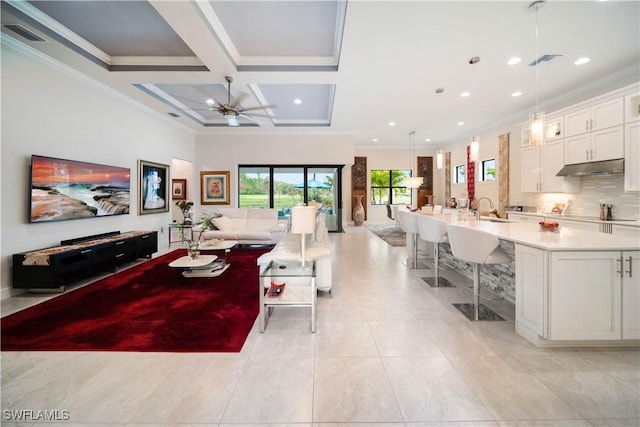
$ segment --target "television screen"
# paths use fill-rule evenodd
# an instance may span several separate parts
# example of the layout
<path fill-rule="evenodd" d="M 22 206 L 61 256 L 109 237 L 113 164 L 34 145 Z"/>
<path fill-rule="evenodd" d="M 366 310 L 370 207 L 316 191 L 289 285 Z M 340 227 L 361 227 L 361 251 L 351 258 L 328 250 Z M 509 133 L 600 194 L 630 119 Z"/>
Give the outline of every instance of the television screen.
<path fill-rule="evenodd" d="M 31 164 L 29 222 L 44 222 L 114 215 L 128 214 L 130 202 L 130 169 L 112 166 L 32 155 Z"/>

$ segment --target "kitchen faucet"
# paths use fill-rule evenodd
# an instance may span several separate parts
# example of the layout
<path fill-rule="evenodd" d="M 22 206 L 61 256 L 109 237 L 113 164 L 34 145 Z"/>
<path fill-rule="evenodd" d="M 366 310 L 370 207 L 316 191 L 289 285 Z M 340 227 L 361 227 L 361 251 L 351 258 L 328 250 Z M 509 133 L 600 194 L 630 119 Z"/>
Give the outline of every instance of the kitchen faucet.
<path fill-rule="evenodd" d="M 481 200 L 487 200 L 489 203 L 491 211 L 488 212 L 489 215 L 494 214 L 497 218 L 501 218 L 491 199 L 487 197 L 486 197 L 475 198 L 472 204 L 472 209 L 476 210 L 478 218 L 480 217 L 480 208 L 479 210 Z"/>

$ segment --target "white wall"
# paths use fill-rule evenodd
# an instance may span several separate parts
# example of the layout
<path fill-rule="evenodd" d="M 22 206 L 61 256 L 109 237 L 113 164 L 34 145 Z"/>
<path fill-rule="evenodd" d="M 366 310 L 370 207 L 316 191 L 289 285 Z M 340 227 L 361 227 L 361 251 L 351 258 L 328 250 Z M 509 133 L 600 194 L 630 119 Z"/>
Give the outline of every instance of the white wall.
<path fill-rule="evenodd" d="M 302 165 L 315 164 L 338 165 L 345 165 L 342 176 L 343 208 L 343 225 L 350 221 L 350 209 L 348 204 L 351 199 L 351 166 L 354 161 L 354 140 L 352 136 L 338 135 L 315 135 L 303 134 L 298 130 L 291 129 L 291 134 L 281 135 L 239 136 L 231 134 L 222 136 L 204 135 L 196 137 L 196 160 L 194 164 L 194 179 L 199 180 L 199 172 L 204 170 L 223 171 L 230 171 L 230 191 L 231 195 L 230 206 L 238 206 L 237 172 L 239 164 L 248 165 L 283 165 L 287 164 Z M 199 205 L 199 197 L 193 201 Z M 196 208 L 202 210 L 202 206 Z"/>
<path fill-rule="evenodd" d="M 2 204 L 1 281 L 0 288 L 4 297 L 10 285 L 11 254 L 59 244 L 60 240 L 117 230 L 126 231 L 140 229 L 161 231 L 171 220 L 171 213 L 144 215 L 137 215 L 137 159 L 171 165 L 173 156 L 192 161 L 194 157 L 195 138 L 192 132 L 158 115 L 133 106 L 96 83 L 92 83 L 59 65 L 41 59 L 26 52 L 19 52 L 2 43 L 2 115 L 1 178 L 3 183 L 1 197 Z M 47 223 L 28 224 L 27 217 L 29 172 L 30 158 L 33 154 L 126 167 L 131 169 L 131 213 L 127 215 Z M 159 245 L 166 245 L 166 234 L 158 234 Z"/>

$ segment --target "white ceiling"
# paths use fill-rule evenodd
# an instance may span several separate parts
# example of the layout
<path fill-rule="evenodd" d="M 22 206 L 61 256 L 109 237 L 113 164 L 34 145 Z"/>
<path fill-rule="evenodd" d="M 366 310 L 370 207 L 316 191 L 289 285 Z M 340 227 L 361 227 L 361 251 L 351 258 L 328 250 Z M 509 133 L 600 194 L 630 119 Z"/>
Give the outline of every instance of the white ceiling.
<path fill-rule="evenodd" d="M 569 94 L 574 98 L 607 84 L 640 81 L 640 1 L 546 1 L 537 13 L 529 8 L 530 1 L 269 1 L 7 1 L 2 2 L 2 35 L 24 43 L 97 80 L 161 114 L 179 114 L 173 119 L 201 134 L 233 134 L 324 133 L 353 135 L 358 146 L 406 147 L 410 130 L 416 130 L 416 144 L 435 147 L 462 140 L 498 123 L 524 122 L 530 110 L 561 105 Z M 278 107 L 252 110 L 261 125 L 240 118 L 242 126 L 230 128 L 218 112 L 207 110 L 206 98 L 227 103 L 226 76 L 232 76 L 231 101 L 245 108 L 274 105 Z M 6 26 L 17 24 L 46 40 L 33 43 Z M 563 54 L 535 68 L 527 65 L 543 54 Z M 593 58 L 589 63 L 577 67 L 573 62 L 584 55 Z M 514 55 L 523 58 L 520 64 L 509 66 L 506 61 Z M 473 55 L 482 59 L 476 65 L 467 63 Z M 473 93 L 468 98 L 459 97 L 464 90 Z M 521 91 L 523 96 L 512 98 L 513 91 Z"/>

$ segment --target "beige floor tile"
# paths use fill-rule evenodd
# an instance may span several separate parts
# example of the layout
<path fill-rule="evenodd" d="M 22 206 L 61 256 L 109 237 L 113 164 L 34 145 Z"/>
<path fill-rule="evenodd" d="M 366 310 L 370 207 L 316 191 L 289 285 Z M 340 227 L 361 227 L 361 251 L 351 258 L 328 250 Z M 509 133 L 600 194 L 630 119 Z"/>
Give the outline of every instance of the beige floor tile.
<path fill-rule="evenodd" d="M 316 358 L 314 389 L 313 418 L 314 422 L 400 422 L 402 418 L 390 383 L 380 358 Z"/>
<path fill-rule="evenodd" d="M 581 419 L 580 415 L 523 366 L 511 357 L 497 356 L 483 356 L 479 355 L 474 357 L 461 358 L 455 358 L 452 362 L 464 379 L 479 397 L 485 406 L 496 420 L 534 420 Z"/>
<path fill-rule="evenodd" d="M 589 419 L 588 421 L 592 426 L 597 427 L 635 427 L 640 426 L 640 418 L 623 419 L 617 418 L 615 419 Z"/>
<path fill-rule="evenodd" d="M 493 421 L 492 417 L 475 394 L 458 374 L 446 357 L 425 357 L 423 358 L 387 358 L 383 359 L 404 419 L 411 422 L 424 421 Z"/>
<path fill-rule="evenodd" d="M 379 353 L 367 322 L 359 321 L 324 321 L 318 323 L 318 328 L 316 333 L 315 348 L 315 353 L 316 357 L 378 357 Z"/>
<path fill-rule="evenodd" d="M 401 321 L 389 320 L 387 321 L 375 321 L 369 322 L 370 329 L 381 356 L 386 357 L 411 357 L 444 356 L 429 331 L 413 320 L 407 321 Z"/>
<path fill-rule="evenodd" d="M 312 419 L 312 397 L 314 385 L 314 367 L 312 358 L 264 358 L 262 359 L 249 359 L 225 412 L 222 419 L 222 423 L 310 423 Z"/>

